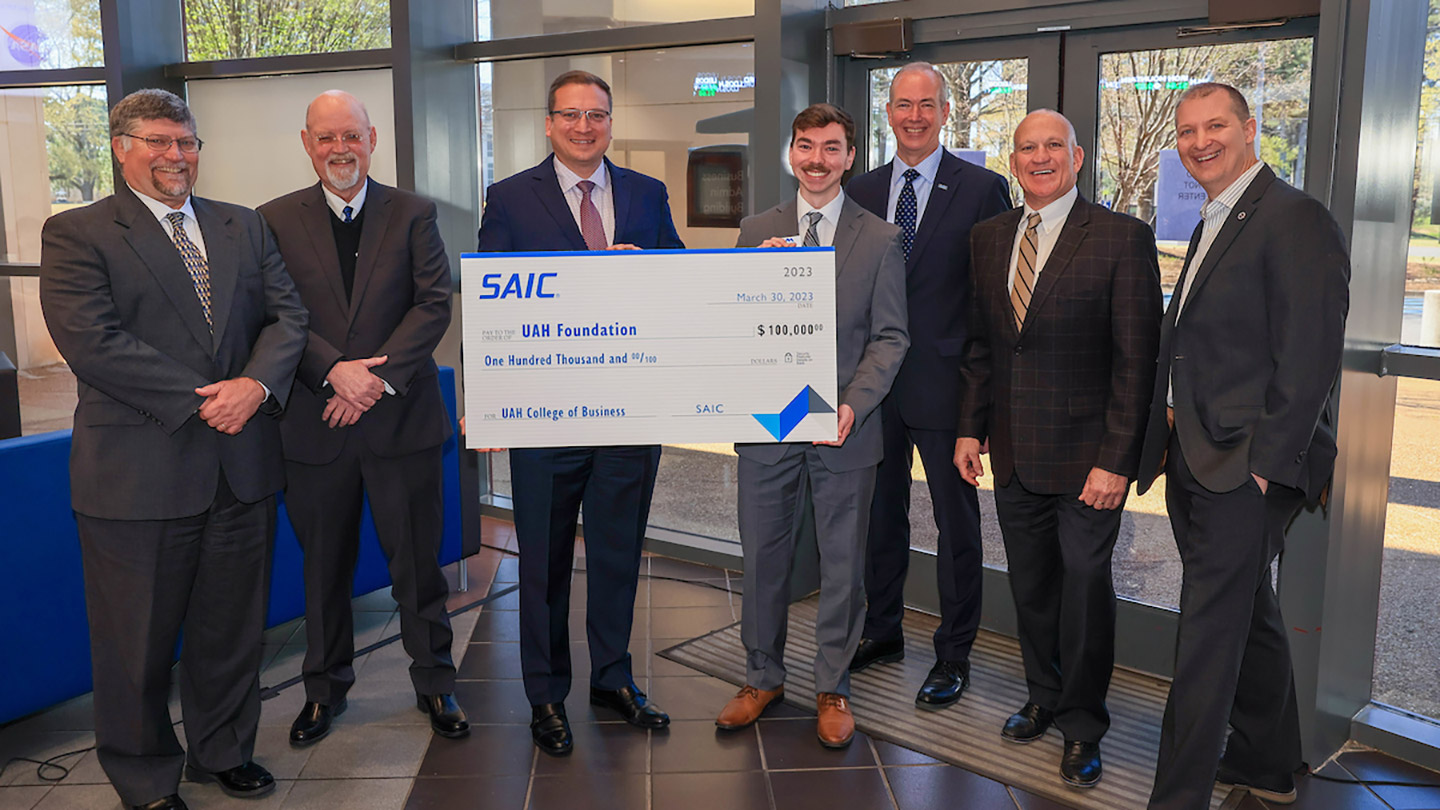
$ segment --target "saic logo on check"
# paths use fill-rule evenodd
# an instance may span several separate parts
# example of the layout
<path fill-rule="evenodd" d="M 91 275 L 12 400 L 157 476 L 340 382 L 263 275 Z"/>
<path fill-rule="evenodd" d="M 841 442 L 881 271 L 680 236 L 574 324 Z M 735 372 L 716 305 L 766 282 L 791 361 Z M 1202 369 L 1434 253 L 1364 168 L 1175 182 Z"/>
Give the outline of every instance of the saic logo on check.
<path fill-rule="evenodd" d="M 781 441 L 808 415 L 814 413 L 830 413 L 835 411 L 820 395 L 807 385 L 779 413 L 751 414 L 777 441 Z"/>

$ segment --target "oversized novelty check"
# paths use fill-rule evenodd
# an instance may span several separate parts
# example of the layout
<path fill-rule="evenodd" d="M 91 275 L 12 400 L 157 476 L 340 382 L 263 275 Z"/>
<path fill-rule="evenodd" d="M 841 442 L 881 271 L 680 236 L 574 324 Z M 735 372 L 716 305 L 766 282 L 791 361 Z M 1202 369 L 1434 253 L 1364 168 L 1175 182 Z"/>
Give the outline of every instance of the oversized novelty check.
<path fill-rule="evenodd" d="M 468 447 L 527 447 L 834 440 L 837 429 L 834 251 L 830 247 L 762 250 L 678 250 L 463 254 L 462 259 L 464 382 Z"/>

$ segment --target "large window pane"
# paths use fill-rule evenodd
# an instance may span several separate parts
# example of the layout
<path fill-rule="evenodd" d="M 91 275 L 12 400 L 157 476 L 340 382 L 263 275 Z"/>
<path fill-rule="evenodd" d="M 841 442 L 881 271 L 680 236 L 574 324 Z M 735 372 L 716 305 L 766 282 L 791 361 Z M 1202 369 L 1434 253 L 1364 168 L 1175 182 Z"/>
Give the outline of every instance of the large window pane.
<path fill-rule="evenodd" d="M 1429 347 L 1440 347 L 1440 2 L 1430 0 L 1420 108 L 1412 226 L 1409 244 L 1401 339 L 1401 343 Z"/>
<path fill-rule="evenodd" d="M 1313 41 L 1307 38 L 1102 54 L 1096 155 L 1089 157 L 1098 170 L 1097 201 L 1147 221 L 1156 229 L 1163 284 L 1167 297 L 1177 282 L 1191 233 L 1206 195 L 1184 170 L 1175 151 L 1174 114 L 1180 95 L 1192 84 L 1214 80 L 1236 85 L 1248 99 L 1258 124 L 1257 153 L 1282 179 L 1303 188 Z"/>
<path fill-rule="evenodd" d="M 1013 131 L 1027 113 L 1028 85 L 1028 59 L 943 62 L 935 66 L 945 77 L 951 100 L 950 116 L 943 126 L 941 141 L 944 146 L 963 158 L 984 166 L 1008 178 Z M 891 160 L 897 149 L 886 111 L 891 82 L 899 66 L 870 70 L 869 168 L 875 168 Z M 1015 185 L 1016 201 L 1020 190 Z"/>
<path fill-rule="evenodd" d="M 196 81 L 187 86 L 188 99 L 205 146 L 201 158 L 196 194 L 254 207 L 276 197 L 318 182 L 312 164 L 303 150 L 299 134 L 304 127 L 305 110 L 311 99 L 330 88 L 348 91 L 365 103 L 377 132 L 377 146 L 373 154 L 370 175 L 380 182 L 394 185 L 396 173 L 392 72 L 387 69 L 287 76 Z M 471 246 L 449 246 L 454 252 Z"/>
<path fill-rule="evenodd" d="M 187 59 L 195 61 L 351 51 L 390 47 L 390 0 L 251 0 L 244 2 L 229 0 L 185 0 L 184 7 Z"/>
<path fill-rule="evenodd" d="M 688 247 L 734 247 L 738 228 L 691 225 L 690 160 L 708 152 L 739 156 L 749 171 L 749 111 L 753 106 L 753 49 L 749 43 L 506 62 L 480 66 L 483 187 L 539 163 L 551 151 L 543 130 L 548 83 L 567 69 L 586 69 L 604 77 L 614 91 L 614 139 L 607 154 L 616 164 L 652 175 L 667 184 L 674 222 Z M 651 514 L 651 525 L 727 540 L 739 539 L 735 519 L 735 457 L 730 444 L 665 446 Z M 494 491 L 505 496 L 511 493 L 507 460 L 502 453 L 492 459 Z M 776 156 L 758 170 L 779 171 Z M 743 197 L 749 179 L 742 173 L 740 190 Z"/>
<path fill-rule="evenodd" d="M 38 262 L 40 257 L 40 231 L 44 222 L 52 213 L 86 204 L 111 193 L 113 181 L 108 132 L 106 94 L 102 86 L 69 86 L 48 88 L 0 90 L 0 226 L 0 253 L 7 262 Z M 1 343 L 9 350 L 13 333 L 14 364 L 26 372 L 60 362 L 61 358 L 50 339 L 39 308 L 37 278 L 0 279 L 0 328 L 14 327 Z"/>
<path fill-rule="evenodd" d="M 1440 382 L 1428 380 L 1399 378 L 1386 519 L 1373 692 L 1374 699 L 1426 717 L 1440 717 L 1440 679 L 1436 678 L 1436 643 L 1440 636 L 1440 518 L 1440 457 L 1435 454 L 1436 437 L 1440 435 Z"/>
<path fill-rule="evenodd" d="M 22 2 L 4 0 L 0 5 L 0 71 L 66 68 L 99 66 L 103 64 L 101 28 L 98 0 L 26 0 Z"/>
<path fill-rule="evenodd" d="M 754 0 L 537 0 L 477 0 L 478 36 L 480 40 L 639 26 L 645 25 L 754 15 Z"/>

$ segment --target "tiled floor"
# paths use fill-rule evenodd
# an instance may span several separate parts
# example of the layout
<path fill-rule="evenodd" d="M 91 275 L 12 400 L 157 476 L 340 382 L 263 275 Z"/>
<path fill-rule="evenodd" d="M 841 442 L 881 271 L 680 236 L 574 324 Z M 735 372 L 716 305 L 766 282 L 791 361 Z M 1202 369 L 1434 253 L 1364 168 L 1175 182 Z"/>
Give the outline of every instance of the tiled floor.
<path fill-rule="evenodd" d="M 280 780 L 277 792 L 261 801 L 230 800 L 212 786 L 185 784 L 181 791 L 192 807 L 244 810 L 438 810 L 452 808 L 510 810 L 613 808 L 628 810 L 803 810 L 807 808 L 1049 810 L 1061 805 L 861 733 L 846 751 L 826 751 L 816 742 L 813 716 L 784 705 L 751 728 L 731 733 L 717 731 L 712 719 L 734 690 L 733 686 L 656 656 L 657 651 L 739 619 L 738 582 L 726 571 L 647 556 L 637 602 L 632 646 L 637 681 L 673 719 L 668 731 L 639 731 L 586 704 L 588 661 L 584 640 L 584 558 L 577 560 L 571 622 L 576 680 L 568 705 L 576 741 L 575 754 L 558 760 L 538 753 L 529 740 L 529 712 L 519 677 L 517 599 L 513 530 L 505 523 L 486 521 L 487 550 L 468 561 L 469 591 L 451 594 L 452 610 L 492 593 L 505 595 L 455 617 L 458 696 L 472 717 L 472 735 L 458 742 L 434 737 L 409 699 L 408 661 L 397 643 L 360 656 L 349 709 L 328 739 L 306 750 L 289 748 L 285 732 L 304 699 L 301 686 L 287 688 L 265 701 L 256 757 Z M 1440 775 L 1372 752 L 1353 752 L 1326 766 L 1324 776 L 1398 784 L 1367 786 L 1309 778 L 1301 781 L 1299 808 L 1440 808 Z M 114 810 L 119 802 L 90 752 L 60 761 L 72 770 L 58 785 L 38 780 L 34 766 L 14 763 L 0 773 L 0 810 Z M 88 695 L 0 729 L 0 760 L 23 755 L 38 759 L 93 745 Z M 264 685 L 279 685 L 298 672 L 304 635 L 296 621 L 267 633 Z M 358 642 L 365 646 L 397 632 L 393 602 L 381 591 L 356 600 Z M 1264 804 L 1247 797 L 1238 807 L 1263 810 Z"/>

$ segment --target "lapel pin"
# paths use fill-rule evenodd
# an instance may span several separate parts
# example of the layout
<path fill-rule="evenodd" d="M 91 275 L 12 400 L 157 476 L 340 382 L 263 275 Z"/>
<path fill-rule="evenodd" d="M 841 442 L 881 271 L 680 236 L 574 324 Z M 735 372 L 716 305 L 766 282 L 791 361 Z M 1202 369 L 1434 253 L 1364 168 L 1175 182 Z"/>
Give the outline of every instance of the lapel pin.
<path fill-rule="evenodd" d="M 1245 211 L 1242 211 L 1237 214 L 1237 220 L 1243 221 L 1247 215 Z"/>
<path fill-rule="evenodd" d="M 948 190 L 948 185 L 941 183 L 937 183 L 938 188 L 942 190 Z"/>

